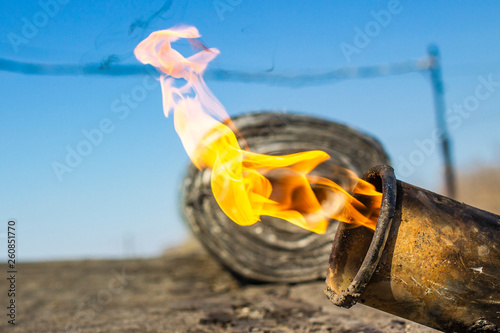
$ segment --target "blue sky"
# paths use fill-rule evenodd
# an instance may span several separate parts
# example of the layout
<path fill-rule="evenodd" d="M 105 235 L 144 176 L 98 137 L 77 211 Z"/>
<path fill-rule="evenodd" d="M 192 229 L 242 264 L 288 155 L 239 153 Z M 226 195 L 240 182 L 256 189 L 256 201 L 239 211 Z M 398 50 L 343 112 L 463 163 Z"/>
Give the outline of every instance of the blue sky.
<path fill-rule="evenodd" d="M 261 72 L 270 68 L 287 73 L 328 70 L 343 66 L 361 66 L 423 58 L 430 43 L 437 44 L 441 52 L 447 107 L 473 102 L 477 88 L 487 95 L 450 130 L 456 165 L 462 169 L 479 163 L 499 163 L 500 141 L 499 125 L 500 87 L 493 84 L 500 81 L 500 5 L 494 1 L 359 1 L 355 2 L 327 1 L 173 1 L 170 7 L 163 1 L 113 1 L 91 2 L 79 0 L 0 2 L 0 58 L 28 62 L 81 64 L 100 61 L 115 53 L 121 63 L 138 64 L 131 52 L 137 43 L 153 31 L 179 24 L 195 25 L 199 30 L 204 43 L 221 51 L 210 67 Z M 0 110 L 0 222 L 6 227 L 9 218 L 18 220 L 19 253 L 23 260 L 37 260 L 155 255 L 183 240 L 187 234 L 178 212 L 178 190 L 188 159 L 173 128 L 172 120 L 163 116 L 159 88 L 146 77 L 38 76 L 1 72 L 2 106 Z M 399 179 L 433 190 L 439 190 L 441 185 L 441 158 L 437 150 L 425 156 L 425 160 L 410 172 L 401 171 L 401 160 L 408 160 L 413 151 L 421 149 L 416 142 L 427 142 L 435 126 L 432 93 L 428 77 L 421 72 L 403 75 L 344 81 L 313 87 L 290 88 L 255 84 L 209 81 L 208 85 L 225 106 L 230 115 L 259 110 L 296 111 L 345 123 L 377 136 L 391 156 Z M 88 153 L 60 181 L 53 169 L 54 162 L 64 163 L 69 149 L 75 150 L 96 127 L 107 131 L 87 149 Z M 395 9 L 388 20 L 358 51 L 347 58 L 340 45 L 356 45 L 356 34 L 375 22 L 374 13 Z M 141 93 L 140 99 L 127 105 L 122 96 Z M 35 31 L 26 31 L 27 21 L 39 24 Z M 484 80 L 494 83 L 484 87 Z"/>

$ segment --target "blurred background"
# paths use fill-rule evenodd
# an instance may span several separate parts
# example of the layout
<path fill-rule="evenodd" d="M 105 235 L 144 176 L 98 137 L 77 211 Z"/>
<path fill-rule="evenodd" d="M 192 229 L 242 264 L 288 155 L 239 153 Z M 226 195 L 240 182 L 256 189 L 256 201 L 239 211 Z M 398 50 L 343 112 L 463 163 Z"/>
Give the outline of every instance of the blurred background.
<path fill-rule="evenodd" d="M 500 214 L 500 20 L 500 3 L 493 1 L 404 1 L 258 1 L 236 0 L 180 1 L 119 1 L 42 0 L 0 3 L 0 88 L 2 95 L 0 114 L 0 241 L 5 245 L 8 219 L 17 219 L 18 254 L 21 261 L 154 256 L 183 241 L 188 233 L 178 212 L 179 185 L 189 161 L 173 128 L 172 119 L 164 118 L 159 85 L 152 75 L 137 70 L 139 63 L 132 54 L 136 45 L 153 31 L 183 24 L 196 26 L 202 35 L 202 43 L 222 51 L 208 69 L 256 74 L 314 75 L 308 79 L 297 79 L 277 84 L 271 80 L 235 82 L 213 74 L 207 78 L 207 84 L 232 116 L 250 111 L 267 110 L 304 113 L 347 124 L 377 137 L 389 153 L 398 179 L 444 194 L 443 162 L 440 147 L 434 138 L 436 115 L 429 71 L 414 71 L 397 75 L 387 75 L 393 63 L 425 61 L 429 44 L 436 45 L 440 50 L 446 109 L 445 118 L 451 140 L 453 162 L 457 172 L 458 199 Z M 348 66 L 349 79 L 315 80 L 314 76 Z M 364 78 L 355 67 L 374 65 L 377 77 Z M 179 50 L 191 52 L 188 43 L 180 42 Z"/>

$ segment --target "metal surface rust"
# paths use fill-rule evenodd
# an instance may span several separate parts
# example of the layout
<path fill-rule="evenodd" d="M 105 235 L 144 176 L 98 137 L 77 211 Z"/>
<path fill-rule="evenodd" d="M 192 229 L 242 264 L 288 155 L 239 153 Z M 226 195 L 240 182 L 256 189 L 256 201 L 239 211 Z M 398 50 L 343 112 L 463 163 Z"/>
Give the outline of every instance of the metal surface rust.
<path fill-rule="evenodd" d="M 364 178 L 380 188 L 386 198 L 389 189 L 393 187 L 395 198 L 383 201 L 381 212 L 375 233 L 363 227 L 350 228 L 341 223 L 335 238 L 330 258 L 326 294 L 335 305 L 349 307 L 358 302 L 443 331 L 456 332 L 498 332 L 500 323 L 500 216 L 475 208 L 429 191 L 395 180 L 391 167 L 379 166 L 367 173 Z M 375 263 L 376 267 L 371 267 L 366 263 Z M 379 241 L 386 237 L 384 244 Z M 389 213 L 381 214 L 389 209 Z"/>

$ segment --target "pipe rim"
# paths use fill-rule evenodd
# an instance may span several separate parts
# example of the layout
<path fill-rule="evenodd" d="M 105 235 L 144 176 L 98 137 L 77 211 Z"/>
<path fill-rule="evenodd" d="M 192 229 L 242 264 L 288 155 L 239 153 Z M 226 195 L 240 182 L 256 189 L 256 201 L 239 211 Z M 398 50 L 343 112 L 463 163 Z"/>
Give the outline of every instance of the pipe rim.
<path fill-rule="evenodd" d="M 353 280 L 345 292 L 336 293 L 328 286 L 326 292 L 328 296 L 334 304 L 347 308 L 357 303 L 358 300 L 365 289 L 374 273 L 382 255 L 391 228 L 396 206 L 397 182 L 393 168 L 387 165 L 379 165 L 372 168 L 361 178 L 373 184 L 379 179 L 382 190 L 382 203 L 375 231 L 367 252 L 361 265 Z M 337 232 L 340 233 L 336 238 L 341 238 L 344 231 L 345 223 L 342 222 Z M 333 243 L 332 253 L 334 253 L 336 242 Z"/>

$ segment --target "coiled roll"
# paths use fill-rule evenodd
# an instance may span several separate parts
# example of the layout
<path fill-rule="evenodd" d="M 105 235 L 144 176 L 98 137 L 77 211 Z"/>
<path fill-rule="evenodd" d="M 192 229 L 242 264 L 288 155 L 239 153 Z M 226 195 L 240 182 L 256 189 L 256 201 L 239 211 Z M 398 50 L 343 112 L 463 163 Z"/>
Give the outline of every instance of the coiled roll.
<path fill-rule="evenodd" d="M 307 231 L 280 219 L 263 216 L 262 221 L 250 226 L 239 226 L 224 214 L 213 197 L 210 184 L 211 170 L 205 169 L 200 171 L 191 164 L 182 182 L 181 209 L 185 221 L 198 239 L 222 264 L 239 276 L 249 280 L 268 282 L 299 282 L 317 279 L 325 276 L 334 233 L 335 233 L 338 221 L 332 220 L 325 234 L 321 235 Z M 380 143 L 374 138 L 350 127 L 334 122 L 308 116 L 273 112 L 260 112 L 247 114 L 231 119 L 252 152 L 274 155 L 282 155 L 311 150 L 323 150 L 332 157 L 313 171 L 334 180 L 341 186 L 349 187 L 351 180 L 341 171 L 343 167 L 361 175 L 371 167 L 380 164 L 389 164 L 389 159 Z M 244 142 L 239 143 L 244 148 Z"/>

